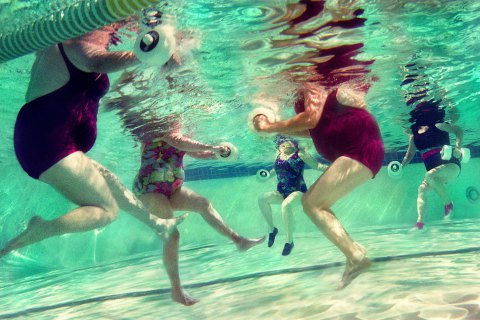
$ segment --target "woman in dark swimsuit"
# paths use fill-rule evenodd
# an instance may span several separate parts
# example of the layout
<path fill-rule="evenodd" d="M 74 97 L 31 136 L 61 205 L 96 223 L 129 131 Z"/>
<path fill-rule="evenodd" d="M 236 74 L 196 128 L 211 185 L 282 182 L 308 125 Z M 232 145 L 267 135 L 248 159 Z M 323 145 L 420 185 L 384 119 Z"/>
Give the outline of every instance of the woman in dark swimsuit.
<path fill-rule="evenodd" d="M 76 232 L 82 232 L 102 227 L 113 221 L 116 217 L 120 208 L 144 222 L 159 234 L 165 236 L 175 229 L 175 225 L 183 219 L 160 219 L 150 214 L 136 198 L 119 181 L 113 174 L 85 154 L 94 144 L 96 137 L 96 124 L 99 101 L 109 88 L 109 81 L 106 73 L 120 70 L 137 64 L 138 60 L 131 51 L 108 52 L 108 44 L 117 39 L 115 33 L 121 25 L 115 24 L 94 31 L 82 36 L 48 48 L 38 53 L 32 69 L 30 82 L 26 97 L 27 102 L 19 112 L 15 126 L 14 143 L 17 157 L 23 169 L 32 177 L 50 185 L 79 207 L 53 220 L 45 220 L 35 215 L 30 221 L 26 230 L 9 242 L 0 252 L 0 257 L 12 251 L 53 236 Z"/>
<path fill-rule="evenodd" d="M 278 135 L 275 140 L 277 152 L 277 156 L 273 168 L 270 172 L 270 177 L 276 176 L 277 180 L 277 190 L 264 193 L 259 197 L 258 201 L 261 212 L 267 223 L 269 236 L 268 247 L 272 247 L 275 241 L 278 231 L 274 223 L 271 206 L 274 204 L 281 204 L 281 211 L 285 227 L 286 239 L 282 253 L 283 257 L 289 255 L 294 247 L 292 218 L 293 206 L 303 195 L 307 191 L 307 187 L 303 177 L 305 164 L 307 164 L 313 169 L 325 171 L 326 165 L 319 163 L 303 148 L 299 148 L 298 141 L 292 138 Z"/>
<path fill-rule="evenodd" d="M 432 188 L 442 200 L 444 205 L 444 218 L 450 218 L 453 205 L 451 199 L 446 190 L 445 185 L 458 177 L 460 170 L 461 151 L 463 136 L 463 131 L 459 126 L 444 122 L 445 111 L 436 105 L 429 106 L 426 100 L 416 107 L 417 114 L 427 107 L 431 112 L 423 112 L 424 116 L 417 118 L 414 124 L 410 126 L 409 145 L 406 154 L 402 162 L 402 166 L 406 166 L 411 161 L 415 154 L 416 150 L 419 150 L 427 172 L 424 179 L 418 188 L 417 205 L 417 211 L 418 217 L 414 229 L 420 230 L 424 228 L 424 222 L 427 203 L 427 194 Z M 441 155 L 441 150 L 444 145 L 450 145 L 449 133 L 454 134 L 456 138 L 455 148 L 453 152 L 450 160 L 442 160 Z M 440 117 L 426 116 L 432 114 L 440 115 Z"/>

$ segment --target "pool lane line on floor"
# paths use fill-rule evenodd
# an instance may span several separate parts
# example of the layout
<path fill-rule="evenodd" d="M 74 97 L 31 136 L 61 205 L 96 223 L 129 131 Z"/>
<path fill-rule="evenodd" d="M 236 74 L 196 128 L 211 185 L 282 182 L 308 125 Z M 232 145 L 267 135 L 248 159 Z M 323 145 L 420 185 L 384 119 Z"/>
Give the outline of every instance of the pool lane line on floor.
<path fill-rule="evenodd" d="M 4 314 L 0 314 L 0 319 L 9 319 L 33 313 L 36 313 L 63 308 L 74 307 L 86 304 L 107 301 L 129 298 L 134 298 L 155 295 L 165 294 L 170 292 L 170 288 L 159 289 L 133 292 L 95 297 L 81 300 L 64 302 L 48 306 L 35 307 L 12 313 Z M 250 274 L 228 278 L 224 278 L 198 283 L 184 285 L 183 288 L 197 288 L 224 283 L 229 283 L 251 279 L 280 275 L 322 270 L 342 266 L 346 263 L 340 262 L 333 262 L 326 264 L 284 269 Z M 480 247 L 471 247 L 461 249 L 440 251 L 436 252 L 428 252 L 408 254 L 393 256 L 376 257 L 371 259 L 372 262 L 386 262 L 434 256 L 439 256 L 480 252 Z"/>

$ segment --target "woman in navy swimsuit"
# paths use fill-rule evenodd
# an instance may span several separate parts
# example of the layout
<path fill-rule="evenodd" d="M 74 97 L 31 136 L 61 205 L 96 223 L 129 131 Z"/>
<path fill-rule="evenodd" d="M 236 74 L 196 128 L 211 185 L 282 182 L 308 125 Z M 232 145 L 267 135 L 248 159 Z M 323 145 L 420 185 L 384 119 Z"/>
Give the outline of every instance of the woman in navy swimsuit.
<path fill-rule="evenodd" d="M 307 153 L 303 150 L 299 149 L 298 142 L 294 139 L 282 136 L 276 136 L 277 157 L 274 163 L 274 168 L 270 172 L 271 176 L 277 175 L 277 190 L 264 193 L 259 199 L 259 206 L 269 228 L 269 234 L 268 247 L 272 247 L 274 243 L 278 230 L 275 226 L 273 221 L 271 204 L 281 204 L 281 209 L 286 231 L 286 241 L 282 253 L 283 256 L 288 256 L 294 247 L 291 218 L 293 204 L 308 190 L 303 177 L 305 162 L 314 169 L 321 170 L 325 170 L 326 166 L 317 162 Z"/>

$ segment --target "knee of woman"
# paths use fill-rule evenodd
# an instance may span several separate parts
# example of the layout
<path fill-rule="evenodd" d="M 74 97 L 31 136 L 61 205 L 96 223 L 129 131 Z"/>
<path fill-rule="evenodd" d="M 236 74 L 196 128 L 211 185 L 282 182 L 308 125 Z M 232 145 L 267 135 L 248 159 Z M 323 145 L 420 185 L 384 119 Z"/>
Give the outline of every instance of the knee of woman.
<path fill-rule="evenodd" d="M 428 183 L 425 181 L 424 181 L 419 185 L 418 190 L 419 195 L 421 193 L 425 193 L 423 192 L 428 191 Z"/>
<path fill-rule="evenodd" d="M 207 198 L 202 197 L 200 198 L 199 198 L 198 202 L 199 208 L 200 206 L 202 212 L 206 212 L 211 206 L 211 204 Z"/>
<path fill-rule="evenodd" d="M 315 199 L 307 194 L 305 194 L 302 198 L 302 202 L 303 208 L 306 213 L 311 213 L 315 209 L 328 209 L 329 207 L 328 203 L 323 199 L 319 199 L 317 198 Z"/>
<path fill-rule="evenodd" d="M 269 193 L 263 193 L 265 194 L 261 194 L 258 198 L 258 203 L 260 204 L 266 202 L 266 201 L 268 197 L 267 194 Z"/>
<path fill-rule="evenodd" d="M 301 199 L 301 201 L 303 208 L 304 212 L 308 215 L 312 214 L 313 212 L 314 204 L 311 198 L 306 195 L 303 195 Z"/>
<path fill-rule="evenodd" d="M 118 205 L 115 203 L 105 208 L 101 219 L 104 225 L 107 225 L 111 223 L 118 217 L 119 209 Z"/>

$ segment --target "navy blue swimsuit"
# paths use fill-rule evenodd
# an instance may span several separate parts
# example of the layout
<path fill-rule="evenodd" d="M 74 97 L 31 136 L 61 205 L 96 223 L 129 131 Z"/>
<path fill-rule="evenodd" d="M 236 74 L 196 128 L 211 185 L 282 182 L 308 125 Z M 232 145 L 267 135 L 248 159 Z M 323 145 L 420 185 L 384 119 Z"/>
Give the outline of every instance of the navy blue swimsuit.
<path fill-rule="evenodd" d="M 305 164 L 303 160 L 298 156 L 298 151 L 292 155 L 292 156 L 285 160 L 280 159 L 280 156 L 278 156 L 274 164 L 274 168 L 277 175 L 278 182 L 277 187 L 277 191 L 282 195 L 284 199 L 288 197 L 292 192 L 299 191 L 305 193 L 307 189 L 303 176 L 303 173 Z"/>

